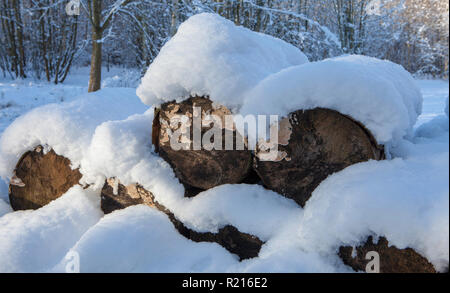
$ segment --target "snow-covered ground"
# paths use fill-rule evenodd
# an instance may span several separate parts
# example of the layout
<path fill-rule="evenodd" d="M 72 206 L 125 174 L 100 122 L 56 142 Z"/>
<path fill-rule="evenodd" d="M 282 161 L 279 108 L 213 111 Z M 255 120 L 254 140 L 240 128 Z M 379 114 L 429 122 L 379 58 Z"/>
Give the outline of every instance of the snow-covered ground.
<path fill-rule="evenodd" d="M 421 90 L 424 100 L 423 104 L 422 113 L 419 117 L 417 122 L 416 127 L 421 125 L 431 120 L 437 116 L 444 114 L 445 102 L 446 99 L 449 95 L 449 82 L 441 80 L 416 80 L 417 84 Z"/>
<path fill-rule="evenodd" d="M 51 103 L 58 103 L 66 101 L 72 101 L 83 93 L 87 92 L 89 69 L 87 66 L 80 68 L 74 68 L 63 84 L 56 85 L 40 80 L 13 80 L 6 78 L 0 78 L 0 134 L 15 118 L 36 107 Z M 139 80 L 139 73 L 136 71 L 113 67 L 108 71 L 104 67 L 102 72 L 103 76 L 102 87 L 136 87 Z"/>

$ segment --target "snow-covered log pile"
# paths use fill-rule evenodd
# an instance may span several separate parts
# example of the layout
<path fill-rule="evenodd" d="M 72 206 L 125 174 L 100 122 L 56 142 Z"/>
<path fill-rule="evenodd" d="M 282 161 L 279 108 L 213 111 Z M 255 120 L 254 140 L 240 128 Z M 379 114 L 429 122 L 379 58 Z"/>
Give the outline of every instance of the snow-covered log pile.
<path fill-rule="evenodd" d="M 214 114 L 257 115 L 277 115 L 284 119 L 279 128 L 278 157 L 272 160 L 259 160 L 262 153 L 257 150 L 254 160 L 255 169 L 265 186 L 294 200 L 303 207 L 314 189 L 328 176 L 352 164 L 373 159 L 378 160 L 384 158 L 384 144 L 388 147 L 397 140 L 409 134 L 421 110 L 421 95 L 415 86 L 411 77 L 403 68 L 389 62 L 361 56 L 351 56 L 310 63 L 300 51 L 281 41 L 234 26 L 231 22 L 209 15 L 189 19 L 180 27 L 177 34 L 170 40 L 150 66 L 139 87 L 137 93 L 144 103 L 155 106 L 161 105 L 161 110 L 154 122 L 158 124 L 155 144 L 162 157 L 172 165 L 179 179 L 184 183 L 198 188 L 205 189 L 227 183 L 239 183 L 245 180 L 248 169 L 249 152 L 207 150 L 199 146 L 195 148 L 193 107 L 201 107 L 201 117 Z M 177 128 L 172 125 L 170 118 L 180 114 L 186 115 L 189 120 L 184 123 L 185 131 L 189 131 L 186 140 L 187 150 L 173 150 L 168 133 L 174 132 Z M 211 128 L 202 126 L 201 136 Z M 208 101 L 200 103 L 199 96 Z M 228 130 L 222 122 L 223 132 Z M 239 137 L 245 134 L 235 131 Z"/>
<path fill-rule="evenodd" d="M 46 206 L 17 218 L 13 212 L 0 218 L 0 235 L 12 235 L 7 243 L 0 246 L 0 256 L 5 256 L 5 267 L 0 261 L 0 270 L 30 270 L 61 271 L 64 267 L 64 256 L 74 251 L 80 254 L 81 271 L 244 271 L 347 272 L 364 268 L 366 259 L 363 254 L 368 246 L 399 261 L 382 263 L 382 271 L 443 271 L 448 266 L 448 190 L 441 183 L 448 175 L 448 165 L 438 163 L 448 159 L 448 152 L 436 143 L 433 160 L 415 156 L 417 150 L 413 140 L 413 126 L 421 110 L 422 97 L 409 74 L 401 67 L 389 62 L 361 56 L 347 56 L 310 63 L 298 49 L 271 37 L 249 31 L 215 15 L 201 14 L 192 17 L 180 26 L 178 32 L 163 48 L 148 70 L 136 94 L 149 108 L 139 102 L 137 98 L 118 89 L 100 91 L 66 104 L 47 106 L 31 111 L 14 122 L 4 133 L 0 142 L 0 176 L 11 180 L 17 162 L 22 154 L 41 145 L 70 160 L 70 168 L 82 174 L 79 184 Z M 279 115 L 277 155 L 274 160 L 261 160 L 267 141 L 258 141 L 256 149 L 247 147 L 256 139 L 250 131 L 238 132 L 238 121 L 217 130 L 245 143 L 245 150 L 173 150 L 169 139 L 177 131 L 194 135 L 188 127 L 196 116 L 193 105 L 201 106 L 200 118 L 215 113 L 219 118 L 225 115 Z M 21 230 L 7 228 L 52 213 L 58 214 L 51 221 L 61 220 L 76 231 L 55 249 L 53 258 L 40 267 L 28 259 L 10 256 L 5 252 L 13 247 L 28 250 Z M 53 227 L 35 220 L 26 233 L 43 235 Z M 170 123 L 177 114 L 188 116 L 188 120 L 175 127 Z M 214 127 L 201 124 L 200 137 Z M 367 240 L 369 236 L 381 237 L 376 245 Z M 70 219 L 80 219 L 83 215 L 89 220 L 73 223 Z M 194 142 L 188 139 L 180 142 L 192 147 Z M 258 130 L 272 130 L 272 125 Z M 63 216 L 66 208 L 71 218 Z M 53 233 L 66 234 L 56 228 Z M 84 208 L 92 203 L 92 211 Z M 441 135 L 448 137 L 448 128 Z"/>

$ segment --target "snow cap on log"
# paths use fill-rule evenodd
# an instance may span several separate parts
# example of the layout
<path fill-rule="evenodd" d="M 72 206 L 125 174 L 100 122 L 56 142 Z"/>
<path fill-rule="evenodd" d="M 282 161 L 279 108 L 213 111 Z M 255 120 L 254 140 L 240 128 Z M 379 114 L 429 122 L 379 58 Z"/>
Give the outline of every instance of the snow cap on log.
<path fill-rule="evenodd" d="M 422 110 L 422 95 L 411 75 L 401 66 L 388 61 L 380 60 L 375 58 L 356 55 L 349 55 L 291 67 L 269 76 L 247 94 L 240 111 L 242 115 L 252 114 L 269 115 L 275 114 L 285 117 L 290 113 L 299 110 L 305 110 L 317 108 L 324 108 L 331 109 L 348 116 L 361 123 L 371 132 L 379 144 L 384 144 L 392 142 L 412 133 L 412 129 Z"/>
<path fill-rule="evenodd" d="M 145 112 L 147 108 L 128 88 L 105 88 L 100 91 L 88 93 L 73 97 L 73 101 L 57 104 L 49 104 L 31 110 L 11 123 L 0 136 L 0 177 L 7 180 L 13 176 L 13 172 L 19 158 L 26 152 L 32 150 L 38 145 L 49 146 L 59 155 L 66 157 L 74 167 L 80 166 L 83 159 L 90 145 L 92 137 L 97 127 L 104 122 L 125 119 L 133 114 Z"/>
<path fill-rule="evenodd" d="M 243 94 L 267 76 L 290 66 L 298 65 L 308 62 L 307 57 L 297 48 L 281 40 L 264 34 L 253 32 L 215 14 L 203 13 L 191 17 L 181 25 L 172 39 L 165 44 L 158 55 L 148 69 L 137 90 L 137 94 L 146 105 L 157 105 L 175 99 L 179 102 L 190 96 L 210 96 L 212 100 L 231 109 L 242 104 Z"/>

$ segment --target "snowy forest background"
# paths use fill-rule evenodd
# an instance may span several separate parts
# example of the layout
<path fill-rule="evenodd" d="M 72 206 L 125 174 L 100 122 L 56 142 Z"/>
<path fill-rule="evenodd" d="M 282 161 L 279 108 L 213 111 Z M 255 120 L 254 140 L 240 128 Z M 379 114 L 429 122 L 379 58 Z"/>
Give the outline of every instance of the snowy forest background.
<path fill-rule="evenodd" d="M 117 66 L 136 69 L 137 74 L 143 74 L 163 45 L 177 31 L 177 26 L 190 16 L 202 12 L 215 12 L 247 28 L 280 38 L 298 47 L 313 61 L 344 54 L 362 54 L 390 60 L 402 65 L 413 74 L 438 78 L 448 78 L 449 4 L 447 0 L 234 0 L 81 0 L 80 16 L 68 16 L 65 10 L 68 0 L 0 0 L 0 68 L 4 77 L 19 78 L 32 77 L 58 83 L 63 82 L 71 68 L 92 65 L 89 90 L 97 90 L 100 86 L 100 77 L 101 66 Z"/>

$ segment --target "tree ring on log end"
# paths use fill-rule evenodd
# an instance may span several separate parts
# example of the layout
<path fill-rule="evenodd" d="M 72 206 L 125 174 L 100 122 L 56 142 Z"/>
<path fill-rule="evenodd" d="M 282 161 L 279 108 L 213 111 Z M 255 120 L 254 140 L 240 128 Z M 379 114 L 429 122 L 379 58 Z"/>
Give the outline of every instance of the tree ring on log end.
<path fill-rule="evenodd" d="M 71 164 L 70 160 L 62 156 L 58 155 L 52 150 L 45 153 L 42 146 L 38 146 L 33 151 L 29 151 L 23 154 L 16 166 L 13 177 L 11 179 L 9 187 L 9 197 L 12 208 L 16 210 L 37 209 L 56 199 L 68 191 L 67 190 L 78 183 L 82 176 L 78 169 L 72 170 L 70 166 Z"/>
<path fill-rule="evenodd" d="M 223 184 L 234 184 L 242 182 L 246 177 L 251 169 L 252 161 L 252 154 L 246 147 L 242 150 L 236 150 L 235 145 L 236 141 L 245 141 L 243 137 L 234 129 L 225 128 L 225 124 L 222 120 L 222 128 L 218 130 L 222 133 L 222 144 L 219 150 L 215 149 L 209 150 L 205 149 L 203 144 L 198 147 L 194 147 L 194 130 L 195 126 L 194 117 L 200 116 L 201 125 L 199 126 L 202 143 L 205 133 L 214 128 L 213 125 L 208 125 L 204 123 L 206 116 L 213 115 L 222 119 L 231 113 L 226 107 L 213 105 L 212 101 L 204 97 L 192 97 L 180 103 L 169 102 L 162 105 L 158 113 L 159 119 L 155 119 L 153 123 L 153 130 L 159 131 L 158 142 L 153 144 L 159 151 L 160 156 L 168 162 L 172 167 L 176 175 L 180 181 L 193 187 L 205 190 Z M 183 138 L 184 148 L 176 150 L 172 147 L 170 140 L 173 133 L 180 130 L 186 134 Z M 227 136 L 233 136 L 233 150 L 226 150 L 225 141 Z M 188 118 L 184 122 L 174 126 L 173 123 L 175 115 L 181 115 Z M 193 106 L 202 110 L 200 114 L 194 113 Z M 159 120 L 159 125 L 155 125 Z"/>

